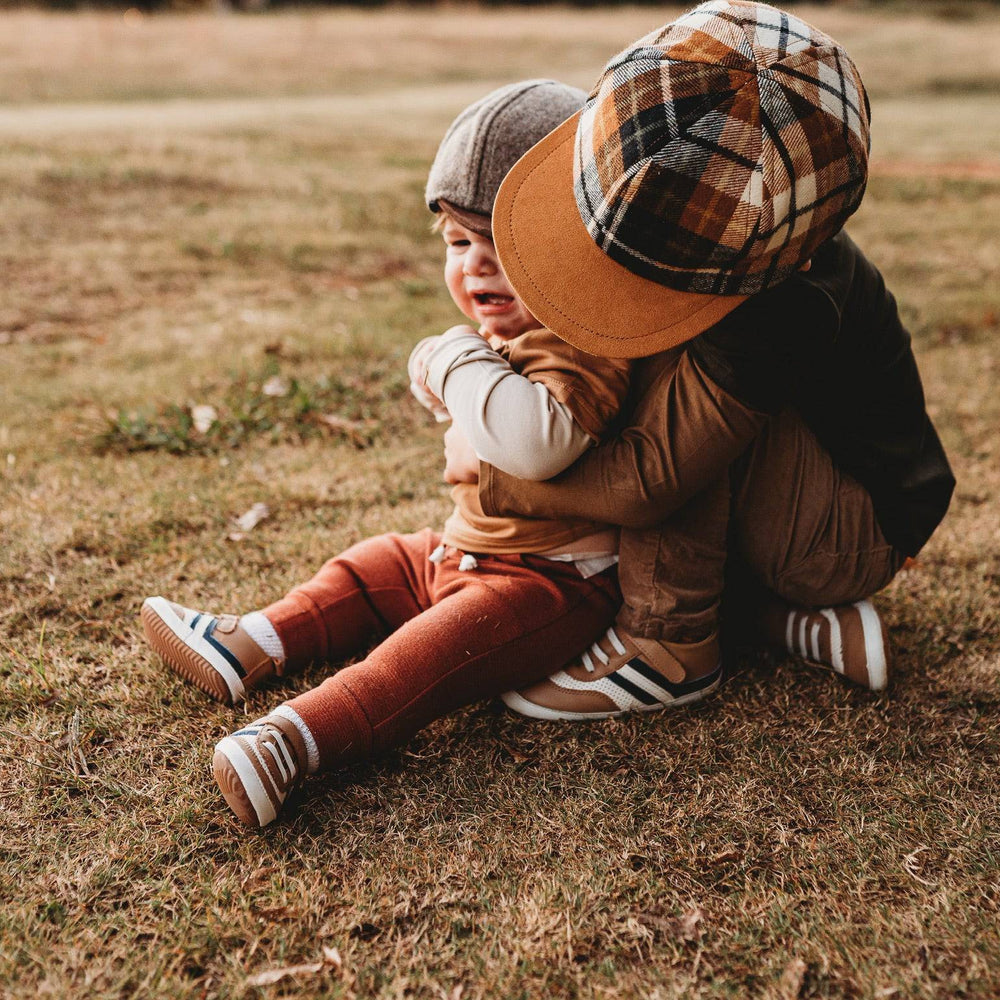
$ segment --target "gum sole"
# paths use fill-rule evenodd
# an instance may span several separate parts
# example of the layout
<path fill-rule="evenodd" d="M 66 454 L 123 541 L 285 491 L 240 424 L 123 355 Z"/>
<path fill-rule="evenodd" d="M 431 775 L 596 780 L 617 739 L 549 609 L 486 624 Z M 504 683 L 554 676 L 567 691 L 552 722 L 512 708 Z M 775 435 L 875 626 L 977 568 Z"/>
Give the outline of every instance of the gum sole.
<path fill-rule="evenodd" d="M 247 795 L 242 782 L 238 774 L 226 755 L 217 750 L 213 758 L 213 773 L 217 783 L 227 803 L 238 819 L 246 825 L 256 828 L 260 825 L 255 811 Z"/>
<path fill-rule="evenodd" d="M 152 608 L 143 604 L 140 614 L 144 632 L 149 643 L 167 666 L 215 700 L 227 705 L 233 705 L 229 690 L 223 678 L 219 676 L 207 661 L 197 655 L 180 640 Z"/>

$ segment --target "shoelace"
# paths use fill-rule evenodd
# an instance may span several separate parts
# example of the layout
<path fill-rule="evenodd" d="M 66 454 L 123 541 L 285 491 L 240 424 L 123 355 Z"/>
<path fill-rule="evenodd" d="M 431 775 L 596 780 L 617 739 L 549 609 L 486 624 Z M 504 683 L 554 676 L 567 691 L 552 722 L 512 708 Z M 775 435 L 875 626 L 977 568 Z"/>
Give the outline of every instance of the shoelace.
<path fill-rule="evenodd" d="M 277 727 L 270 723 L 258 721 L 231 735 L 253 738 L 255 744 L 254 748 L 259 757 L 262 753 L 262 749 L 266 749 L 274 760 L 279 774 L 284 782 L 293 782 L 300 776 L 293 749 L 287 745 L 284 733 Z"/>
<path fill-rule="evenodd" d="M 599 660 L 602 665 L 607 665 L 611 658 L 605 653 L 600 644 L 603 640 L 599 640 L 591 646 L 589 651 L 585 651 L 582 655 L 582 661 L 586 670 L 593 673 L 596 669 L 591 654 Z M 609 627 L 604 637 L 618 655 L 624 655 L 627 651 L 617 635 L 613 627 Z"/>

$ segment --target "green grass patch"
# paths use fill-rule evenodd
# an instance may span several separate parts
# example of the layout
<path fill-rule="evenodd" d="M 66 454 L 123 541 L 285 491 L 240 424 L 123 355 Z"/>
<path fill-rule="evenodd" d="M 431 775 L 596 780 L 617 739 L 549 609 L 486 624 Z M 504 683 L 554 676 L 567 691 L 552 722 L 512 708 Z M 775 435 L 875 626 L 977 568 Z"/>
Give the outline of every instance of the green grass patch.
<path fill-rule="evenodd" d="M 398 359 L 395 364 L 390 367 L 374 366 L 355 376 L 323 376 L 310 380 L 282 375 L 276 365 L 255 376 L 239 376 L 233 379 L 217 399 L 210 394 L 199 404 L 164 404 L 150 414 L 140 410 L 119 410 L 94 442 L 98 453 L 161 451 L 172 455 L 214 453 L 237 448 L 256 437 L 272 442 L 300 443 L 314 437 L 342 438 L 360 450 L 371 446 L 391 432 L 399 432 L 404 424 L 398 417 L 400 401 L 408 399 L 408 382 L 401 374 Z"/>

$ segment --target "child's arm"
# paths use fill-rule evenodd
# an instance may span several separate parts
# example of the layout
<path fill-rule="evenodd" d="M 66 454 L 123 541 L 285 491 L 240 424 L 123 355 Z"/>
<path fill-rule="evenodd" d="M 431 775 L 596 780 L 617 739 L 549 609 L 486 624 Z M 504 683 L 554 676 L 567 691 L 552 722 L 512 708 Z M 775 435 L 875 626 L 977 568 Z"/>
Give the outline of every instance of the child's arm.
<path fill-rule="evenodd" d="M 768 420 L 766 414 L 749 408 L 719 386 L 695 363 L 686 347 L 677 356 L 667 353 L 643 360 L 637 381 L 641 397 L 627 427 L 618 435 L 589 452 L 581 461 L 549 483 L 525 483 L 483 464 L 479 469 L 480 501 L 486 515 L 540 518 L 582 518 L 635 528 L 648 528 L 660 523 L 721 476 L 746 449 Z M 670 434 L 672 427 L 685 427 L 686 433 Z"/>
<path fill-rule="evenodd" d="M 440 336 L 431 336 L 423 339 L 414 347 L 409 357 L 407 367 L 410 380 L 409 386 L 411 393 L 420 404 L 432 414 L 437 422 L 445 422 L 451 419 L 449 412 L 443 403 L 427 389 L 423 383 L 426 367 L 426 361 Z"/>
<path fill-rule="evenodd" d="M 570 465 L 591 446 L 595 439 L 576 420 L 571 409 L 556 397 L 545 382 L 520 375 L 470 326 L 453 327 L 439 338 L 426 358 L 425 386 L 435 396 L 443 400 L 455 423 L 465 434 L 480 459 L 521 479 L 542 480 L 554 476 Z"/>

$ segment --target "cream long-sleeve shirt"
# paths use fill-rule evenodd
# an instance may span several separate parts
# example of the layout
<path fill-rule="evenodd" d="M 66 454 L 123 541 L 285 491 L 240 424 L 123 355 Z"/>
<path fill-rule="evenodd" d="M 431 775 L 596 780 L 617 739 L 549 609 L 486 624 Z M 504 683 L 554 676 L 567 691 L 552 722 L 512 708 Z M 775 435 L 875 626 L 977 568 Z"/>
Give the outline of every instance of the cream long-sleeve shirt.
<path fill-rule="evenodd" d="M 416 398 L 437 416 L 441 416 L 441 400 L 447 412 L 462 430 L 479 459 L 521 479 L 544 480 L 557 475 L 583 454 L 595 440 L 578 424 L 569 407 L 555 398 L 545 383 L 531 380 L 520 374 L 480 335 L 470 332 L 427 338 L 414 347 L 408 367 Z M 420 367 L 425 371 L 424 384 L 431 395 L 422 391 Z"/>
<path fill-rule="evenodd" d="M 628 361 L 598 358 L 580 352 L 546 329 L 531 330 L 511 340 L 489 342 L 466 326 L 420 342 L 412 353 L 408 367 L 415 396 L 440 419 L 449 415 L 462 430 L 478 457 L 522 478 L 542 479 L 552 477 L 573 463 L 606 430 L 618 414 L 628 391 L 630 369 Z M 443 542 L 469 553 L 532 553 L 588 564 L 587 573 L 606 567 L 617 547 L 616 532 L 604 525 L 582 520 L 548 520 L 486 517 L 482 512 L 476 484 L 459 483 L 451 491 L 457 507 L 443 529 Z"/>

